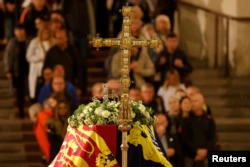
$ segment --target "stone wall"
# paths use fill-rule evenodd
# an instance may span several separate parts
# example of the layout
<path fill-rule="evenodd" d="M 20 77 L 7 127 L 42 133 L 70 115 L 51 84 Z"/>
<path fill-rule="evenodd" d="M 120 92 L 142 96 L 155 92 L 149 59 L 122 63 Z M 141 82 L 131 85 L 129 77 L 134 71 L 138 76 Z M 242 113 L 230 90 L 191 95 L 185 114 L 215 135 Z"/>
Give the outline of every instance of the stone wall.
<path fill-rule="evenodd" d="M 201 10 L 195 9 L 191 7 L 180 5 L 179 8 L 180 23 L 179 28 L 180 40 L 180 47 L 186 51 L 190 57 L 194 57 L 203 59 L 207 59 L 209 67 L 213 67 L 214 63 L 215 47 L 215 39 L 218 38 L 218 56 L 219 54 L 218 64 L 221 68 L 225 64 L 226 42 L 226 19 L 222 17 L 218 17 L 218 36 L 215 36 L 215 20 L 216 18 L 214 14 L 208 13 Z M 235 72 L 236 76 L 250 76 L 250 41 L 248 38 L 250 35 L 250 21 L 241 21 L 229 20 L 230 27 L 229 34 L 229 56 L 230 66 Z M 231 16 L 238 17 L 250 17 L 250 10 L 247 9 L 250 4 L 250 0 L 179 0 L 182 1 L 187 2 L 203 7 L 207 8 L 214 11 L 223 13 Z"/>

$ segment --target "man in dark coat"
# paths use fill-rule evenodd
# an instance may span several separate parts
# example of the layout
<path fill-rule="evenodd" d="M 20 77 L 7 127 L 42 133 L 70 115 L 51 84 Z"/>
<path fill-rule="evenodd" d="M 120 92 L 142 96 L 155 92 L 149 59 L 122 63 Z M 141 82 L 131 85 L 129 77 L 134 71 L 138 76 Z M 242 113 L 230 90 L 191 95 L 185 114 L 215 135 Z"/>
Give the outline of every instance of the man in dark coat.
<path fill-rule="evenodd" d="M 64 67 L 65 71 L 65 79 L 70 82 L 75 86 L 79 88 L 81 84 L 81 67 L 80 65 L 78 52 L 77 52 L 75 47 L 72 45 L 68 43 L 68 38 L 65 30 L 60 30 L 56 32 L 55 36 L 57 40 L 57 45 L 51 48 L 48 52 L 45 59 L 44 68 L 49 68 L 53 69 L 56 65 L 61 65 Z"/>
<path fill-rule="evenodd" d="M 171 126 L 170 125 L 171 123 L 169 117 L 166 113 L 158 113 L 157 115 L 156 113 L 157 123 L 155 124 L 155 128 L 158 135 L 162 143 L 163 147 L 167 154 L 169 158 L 170 163 L 174 166 L 172 167 L 182 167 L 183 159 L 181 149 L 181 147 L 178 135 L 170 133 Z"/>
<path fill-rule="evenodd" d="M 86 66 L 87 54 L 88 40 L 93 37 L 92 36 L 96 35 L 95 12 L 94 5 L 92 0 L 64 0 L 63 5 L 63 12 L 66 19 L 66 22 L 69 27 L 69 28 L 72 33 L 74 41 L 74 44 L 80 56 L 80 62 L 82 67 L 81 71 L 82 77 L 81 91 L 85 92 L 87 91 L 87 64 Z"/>
<path fill-rule="evenodd" d="M 197 93 L 191 97 L 193 109 L 193 114 L 188 118 L 184 119 L 180 128 L 179 131 L 182 138 L 184 158 L 184 162 L 186 166 L 187 167 L 206 167 L 207 165 L 207 154 L 209 150 L 213 150 L 216 143 L 216 128 L 215 123 L 212 117 L 204 112 L 202 106 L 203 108 L 203 97 L 201 94 Z"/>
<path fill-rule="evenodd" d="M 10 40 L 7 45 L 4 54 L 4 71 L 8 79 L 12 79 L 12 82 L 13 86 L 16 90 L 17 105 L 19 110 L 19 117 L 23 119 L 25 115 L 24 111 L 25 95 L 26 86 L 25 86 L 27 79 L 29 68 L 28 64 L 26 60 L 26 52 L 29 41 L 26 36 L 24 25 L 19 24 L 15 26 L 14 31 L 15 37 Z"/>
<path fill-rule="evenodd" d="M 154 111 L 152 115 L 155 115 L 157 113 L 164 113 L 165 111 L 165 109 L 161 98 L 157 96 L 155 96 L 155 90 L 153 85 L 149 83 L 144 84 L 141 88 L 141 96 L 143 104 L 147 107 L 152 108 L 153 112 Z"/>
<path fill-rule="evenodd" d="M 193 71 L 193 68 L 191 64 L 190 64 L 186 55 L 183 51 L 178 48 L 178 42 L 177 35 L 174 33 L 170 32 L 167 37 L 166 44 L 165 42 L 166 48 L 166 49 L 161 52 L 159 57 L 157 61 L 156 62 L 156 70 L 160 72 L 161 74 L 161 84 L 164 82 L 167 71 L 175 69 L 177 70 L 180 76 L 180 79 L 182 83 L 185 82 L 186 77 Z"/>

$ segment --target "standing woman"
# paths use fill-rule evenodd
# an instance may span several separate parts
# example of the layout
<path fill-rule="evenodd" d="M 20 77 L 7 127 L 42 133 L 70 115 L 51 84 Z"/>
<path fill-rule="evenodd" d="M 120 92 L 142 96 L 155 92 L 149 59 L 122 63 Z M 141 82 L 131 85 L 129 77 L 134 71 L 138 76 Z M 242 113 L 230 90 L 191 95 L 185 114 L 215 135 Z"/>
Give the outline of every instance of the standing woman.
<path fill-rule="evenodd" d="M 175 95 L 175 92 L 180 89 L 184 90 L 185 92 L 186 88 L 185 85 L 180 83 L 180 78 L 179 74 L 177 70 L 171 70 L 167 72 L 165 79 L 164 84 L 159 87 L 157 95 L 161 97 L 162 97 L 166 111 L 169 111 L 170 109 L 169 104 L 169 100 L 171 96 Z"/>
<path fill-rule="evenodd" d="M 183 119 L 188 118 L 190 114 L 192 111 L 192 103 L 189 97 L 187 96 L 185 96 L 181 98 L 180 101 L 180 115 L 181 119 Z"/>
<path fill-rule="evenodd" d="M 44 23 L 40 28 L 38 31 L 38 34 L 30 43 L 27 50 L 26 58 L 30 66 L 28 79 L 29 87 L 29 95 L 32 101 L 36 101 L 36 87 L 38 79 L 42 76 L 42 71 L 46 54 L 49 49 L 55 44 L 55 39 L 53 38 L 53 34 L 49 27 L 47 23 Z"/>

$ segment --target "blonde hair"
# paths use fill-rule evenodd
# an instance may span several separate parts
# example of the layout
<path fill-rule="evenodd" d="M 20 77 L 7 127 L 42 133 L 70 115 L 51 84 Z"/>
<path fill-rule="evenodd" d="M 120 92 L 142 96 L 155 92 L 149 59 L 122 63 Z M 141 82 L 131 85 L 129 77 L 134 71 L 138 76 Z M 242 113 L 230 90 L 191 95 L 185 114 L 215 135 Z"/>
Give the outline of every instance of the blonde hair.
<path fill-rule="evenodd" d="M 53 33 L 50 28 L 48 23 L 43 23 L 39 29 L 38 28 L 38 33 L 37 38 L 38 36 L 39 41 L 43 41 L 41 40 L 42 38 L 42 36 L 45 30 L 46 32 L 46 29 L 49 33 L 49 42 L 50 46 L 54 45 L 55 41 L 54 42 L 54 37 Z"/>
<path fill-rule="evenodd" d="M 160 14 L 162 15 L 158 15 L 156 18 L 156 29 L 159 30 L 158 27 L 159 22 L 163 20 L 163 22 L 164 20 L 167 25 L 167 29 L 170 29 L 171 27 L 171 25 L 169 17 L 166 15 Z"/>
<path fill-rule="evenodd" d="M 170 70 L 172 71 L 168 71 L 165 77 L 165 79 L 163 87 L 166 89 L 168 89 L 169 85 L 169 84 L 168 80 L 171 75 L 174 75 L 175 79 L 177 80 L 175 85 L 173 86 L 179 87 L 180 85 L 180 78 L 179 74 L 177 70 Z"/>

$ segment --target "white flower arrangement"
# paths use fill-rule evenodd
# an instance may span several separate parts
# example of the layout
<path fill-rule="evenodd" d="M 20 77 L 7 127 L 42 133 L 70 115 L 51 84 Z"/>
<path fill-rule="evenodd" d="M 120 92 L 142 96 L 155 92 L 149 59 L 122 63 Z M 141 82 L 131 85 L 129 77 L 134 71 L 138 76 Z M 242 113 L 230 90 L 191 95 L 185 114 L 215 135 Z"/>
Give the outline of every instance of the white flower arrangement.
<path fill-rule="evenodd" d="M 110 100 L 101 102 L 100 100 L 94 99 L 94 100 L 86 105 L 82 104 L 78 108 L 71 117 L 69 117 L 68 121 L 71 126 L 75 128 L 76 128 L 80 125 L 103 125 L 114 124 L 118 124 L 118 120 L 120 103 L 114 100 Z M 153 111 L 152 109 L 144 106 L 141 101 L 137 102 L 132 101 L 130 102 L 131 110 L 131 119 L 132 117 L 131 125 L 137 124 L 138 125 L 152 125 L 156 122 L 156 118 L 150 115 L 154 112 Z"/>

